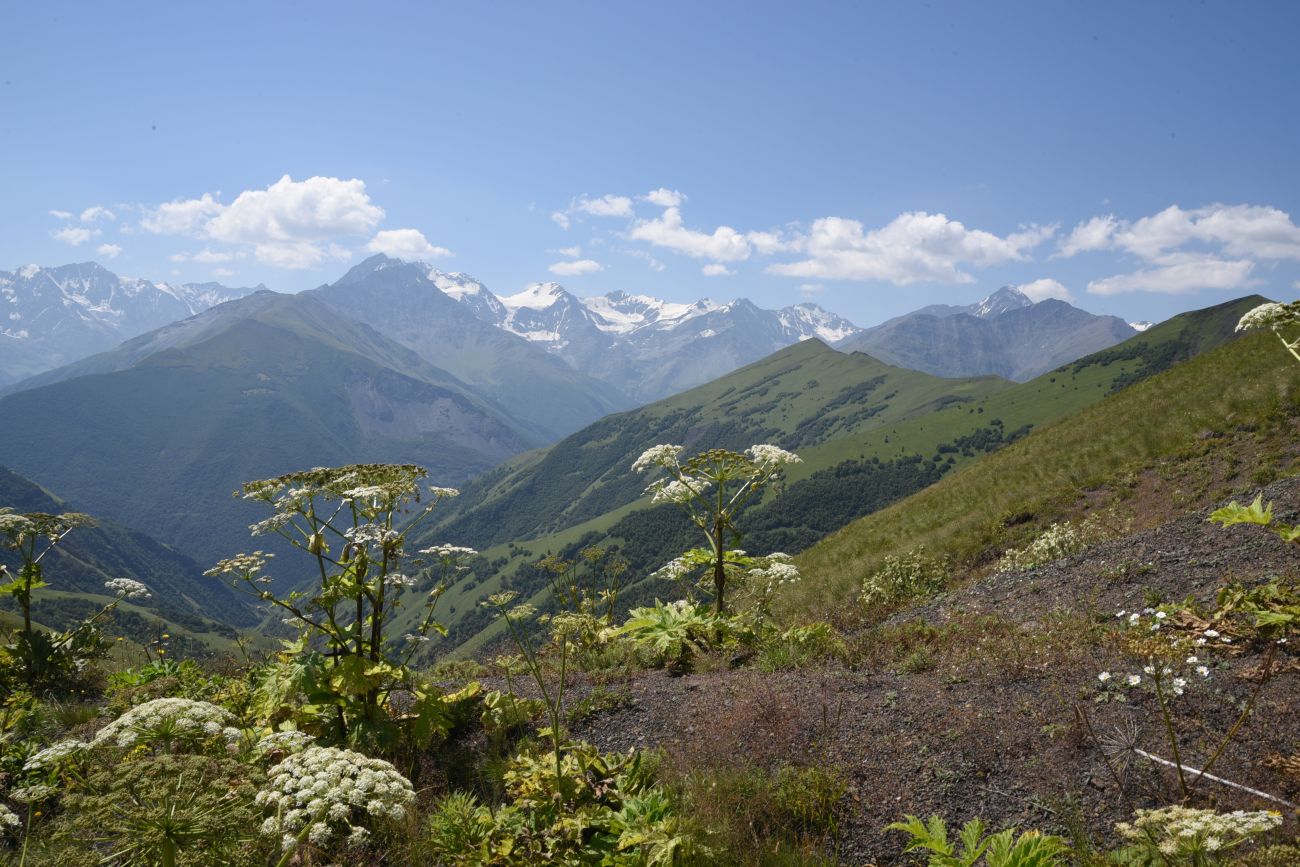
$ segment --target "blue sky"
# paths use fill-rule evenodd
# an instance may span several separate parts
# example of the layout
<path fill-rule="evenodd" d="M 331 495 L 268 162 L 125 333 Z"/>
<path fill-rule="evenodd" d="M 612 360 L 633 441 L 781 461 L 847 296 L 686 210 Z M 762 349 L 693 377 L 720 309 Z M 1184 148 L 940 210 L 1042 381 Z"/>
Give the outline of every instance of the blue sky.
<path fill-rule="evenodd" d="M 331 281 L 374 249 L 428 258 L 441 269 L 469 271 L 503 295 L 536 280 L 557 279 L 580 295 L 623 289 L 679 300 L 746 296 L 768 307 L 810 299 L 865 325 L 933 301 L 968 303 L 1004 283 L 1026 286 L 1036 298 L 1067 293 L 1084 309 L 1152 320 L 1256 290 L 1287 301 L 1300 295 L 1300 66 L 1294 55 L 1300 3 L 901 3 L 70 3 L 5 4 L 0 21 L 0 268 L 95 259 L 117 272 L 157 279 L 255 284 L 293 291 Z"/>

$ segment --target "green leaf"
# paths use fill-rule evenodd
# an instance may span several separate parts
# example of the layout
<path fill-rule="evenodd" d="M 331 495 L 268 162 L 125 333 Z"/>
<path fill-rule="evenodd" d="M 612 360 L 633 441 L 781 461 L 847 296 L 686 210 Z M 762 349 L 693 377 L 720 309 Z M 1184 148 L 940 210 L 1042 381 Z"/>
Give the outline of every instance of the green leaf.
<path fill-rule="evenodd" d="M 1262 495 L 1258 495 L 1249 507 L 1243 506 L 1235 500 L 1211 514 L 1209 520 L 1225 527 L 1243 523 L 1247 523 L 1267 526 L 1273 522 L 1272 502 L 1265 507 L 1262 502 Z"/>

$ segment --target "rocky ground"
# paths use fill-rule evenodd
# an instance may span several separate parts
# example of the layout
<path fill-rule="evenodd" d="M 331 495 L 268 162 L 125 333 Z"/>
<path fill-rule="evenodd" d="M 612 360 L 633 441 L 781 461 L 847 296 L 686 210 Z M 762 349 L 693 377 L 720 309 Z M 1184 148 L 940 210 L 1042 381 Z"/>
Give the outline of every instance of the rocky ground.
<path fill-rule="evenodd" d="M 1083 553 L 1028 572 L 996 575 L 904 611 L 854 637 L 857 664 L 771 673 L 742 669 L 676 676 L 646 672 L 616 687 L 626 696 L 623 706 L 589 717 L 575 733 L 608 749 L 661 746 L 679 769 L 744 764 L 770 768 L 785 763 L 838 766 L 849 780 L 848 792 L 838 807 L 839 835 L 832 847 L 845 864 L 888 864 L 900 861 L 901 835 L 881 830 L 904 814 L 942 814 L 952 822 L 979 816 L 992 825 L 1085 830 L 1102 844 L 1112 843 L 1111 827 L 1128 816 L 1131 805 L 1156 806 L 1178 800 L 1174 775 L 1140 758 L 1129 762 L 1118 783 L 1096 740 L 1133 725 L 1138 748 L 1166 757 L 1171 753 L 1153 696 L 1137 691 L 1130 702 L 1099 701 L 1098 672 L 1140 670 L 1115 647 L 1116 612 L 1189 597 L 1208 607 L 1224 582 L 1295 574 L 1300 552 L 1259 527 L 1218 528 L 1201 511 L 1127 537 L 1096 544 Z M 1253 712 L 1213 770 L 1221 776 L 1294 802 L 1300 801 L 1300 778 L 1280 760 L 1300 754 L 1300 648 L 1280 647 Z M 1242 702 L 1258 687 L 1267 645 L 1240 641 L 1216 653 L 1220 667 L 1175 703 L 1174 718 L 1187 764 L 1200 766 L 1235 720 Z M 1193 802 L 1231 809 L 1279 806 L 1203 779 L 1194 791 Z M 1294 519 L 1300 511 L 1300 480 L 1291 479 L 1264 488 L 1280 517 Z"/>

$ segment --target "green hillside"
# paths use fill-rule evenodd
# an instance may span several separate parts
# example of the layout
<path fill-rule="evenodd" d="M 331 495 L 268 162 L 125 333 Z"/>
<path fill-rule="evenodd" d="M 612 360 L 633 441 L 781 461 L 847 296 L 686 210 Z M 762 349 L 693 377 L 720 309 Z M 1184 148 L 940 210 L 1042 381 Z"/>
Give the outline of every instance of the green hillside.
<path fill-rule="evenodd" d="M 631 563 L 633 575 L 644 575 L 696 541 L 692 528 L 673 506 L 652 507 L 641 494 L 646 480 L 629 469 L 637 454 L 657 442 L 685 443 L 688 453 L 715 446 L 738 448 L 767 440 L 799 452 L 805 463 L 792 467 L 785 490 L 753 506 L 744 517 L 746 549 L 798 553 L 851 521 L 889 506 L 1041 427 L 1077 413 L 1118 391 L 1231 339 L 1240 315 L 1265 299 L 1253 296 L 1173 318 L 1115 347 L 1019 385 L 996 379 L 946 380 L 886 365 L 861 353 L 841 354 L 812 341 L 786 349 L 720 380 L 633 412 L 609 417 L 548 449 L 523 455 L 467 487 L 458 504 L 462 510 L 432 529 L 429 538 L 474 545 L 484 552 L 476 578 L 444 597 L 452 630 L 448 644 L 472 640 L 490 620 L 477 601 L 501 588 L 518 589 L 544 603 L 544 577 L 532 564 L 550 552 L 572 556 L 581 546 L 610 546 Z M 648 599 L 665 588 L 643 585 L 630 591 L 628 600 Z"/>
<path fill-rule="evenodd" d="M 922 547 L 968 562 L 990 555 L 1013 524 L 1052 514 L 1059 503 L 1117 477 L 1194 446 L 1199 441 L 1214 441 L 1232 430 L 1252 431 L 1271 422 L 1282 408 L 1293 407 L 1300 396 L 1300 377 L 1293 366 L 1278 363 L 1276 340 L 1271 334 L 1255 334 L 1229 343 L 1134 384 L 956 472 L 936 484 L 885 509 L 855 521 L 816 544 L 798 558 L 806 580 L 785 602 L 793 612 L 825 614 L 854 596 L 863 578 L 877 569 L 883 557 Z M 1128 358 L 1117 348 L 1110 363 L 1124 365 L 1136 360 L 1133 371 L 1141 373 L 1163 365 L 1173 349 L 1209 345 L 1221 330 L 1208 315 L 1193 314 L 1179 340 L 1150 342 L 1152 353 Z M 1104 363 L 1085 360 L 1068 368 L 1075 376 L 1088 376 Z"/>
<path fill-rule="evenodd" d="M 129 576 L 146 584 L 154 595 L 145 603 L 133 603 L 129 609 L 161 617 L 175 630 L 222 641 L 230 632 L 229 626 L 248 627 L 257 622 L 257 614 L 229 587 L 202 575 L 203 568 L 191 559 L 136 530 L 109 520 L 97 520 L 95 526 L 76 529 L 42 561 L 50 588 L 37 594 L 36 619 L 50 613 L 49 622 L 58 625 L 58 614 L 51 609 L 56 600 L 76 600 L 80 602 L 105 600 L 104 581 Z M 22 512 L 56 513 L 75 511 L 74 507 L 6 468 L 0 466 L 0 504 Z M 11 552 L 0 550 L 0 562 L 15 570 L 19 562 Z"/>
<path fill-rule="evenodd" d="M 457 484 L 535 443 L 513 420 L 410 351 L 308 297 L 260 293 L 141 338 L 78 365 L 73 377 L 50 376 L 49 383 L 0 398 L 0 460 L 63 493 L 86 511 L 135 526 L 206 565 L 249 546 L 247 526 L 262 517 L 252 506 L 230 496 L 242 482 L 314 466 L 369 462 L 415 462 L 427 467 L 436 484 Z"/>

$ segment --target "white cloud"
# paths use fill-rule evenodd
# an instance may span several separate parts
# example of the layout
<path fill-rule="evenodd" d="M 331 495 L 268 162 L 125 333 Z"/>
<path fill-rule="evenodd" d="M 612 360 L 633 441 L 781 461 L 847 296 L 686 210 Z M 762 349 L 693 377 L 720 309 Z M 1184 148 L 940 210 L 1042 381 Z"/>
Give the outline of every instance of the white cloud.
<path fill-rule="evenodd" d="M 736 271 L 728 269 L 725 265 L 717 263 L 705 264 L 701 269 L 704 276 L 727 276 L 734 275 Z"/>
<path fill-rule="evenodd" d="M 570 208 L 570 212 L 582 212 L 593 216 L 608 217 L 632 216 L 632 200 L 628 197 L 608 194 L 598 198 L 590 198 L 584 195 L 574 202 Z"/>
<path fill-rule="evenodd" d="M 450 250 L 431 244 L 421 232 L 412 228 L 379 231 L 367 246 L 367 250 L 400 259 L 422 259 L 448 257 L 453 255 Z"/>
<path fill-rule="evenodd" d="M 818 283 L 804 283 L 799 285 L 798 290 L 806 297 L 814 297 L 823 293 L 825 289 L 824 284 Z"/>
<path fill-rule="evenodd" d="M 551 213 L 551 218 L 561 229 L 568 230 L 571 224 L 571 220 L 567 214 L 561 211 L 556 211 Z"/>
<path fill-rule="evenodd" d="M 550 272 L 559 276 L 576 276 L 600 271 L 604 269 L 600 263 L 589 259 L 582 259 L 574 261 L 552 263 L 549 267 Z"/>
<path fill-rule="evenodd" d="M 1109 244 L 1117 224 L 1116 218 L 1112 215 L 1101 217 L 1094 217 L 1076 226 L 1066 238 L 1062 239 L 1053 258 L 1062 257 L 1070 257 L 1082 252 L 1105 249 Z"/>
<path fill-rule="evenodd" d="M 64 220 L 68 220 L 72 219 L 74 215 L 70 212 L 61 210 L 49 210 L 48 214 L 58 219 Z"/>
<path fill-rule="evenodd" d="M 751 253 L 750 244 L 742 234 L 728 226 L 720 226 L 710 234 L 684 227 L 679 207 L 667 207 L 659 218 L 638 221 L 630 230 L 629 237 L 683 253 L 694 258 L 703 258 L 724 262 L 740 261 L 748 258 Z"/>
<path fill-rule="evenodd" d="M 227 206 L 208 193 L 197 199 L 171 201 L 150 210 L 141 221 L 142 228 L 157 234 L 189 234 L 248 248 L 259 262 L 277 267 L 294 269 L 311 267 L 326 259 L 350 259 L 352 252 L 336 242 L 342 237 L 370 235 L 384 217 L 384 211 L 370 200 L 363 181 L 319 176 L 296 182 L 288 174 L 265 189 L 243 191 Z"/>
<path fill-rule="evenodd" d="M 78 246 L 101 234 L 101 230 L 78 227 L 65 227 L 59 230 L 51 232 L 51 236 L 55 239 L 73 246 Z"/>
<path fill-rule="evenodd" d="M 1267 206 L 1213 204 L 1205 207 L 1187 210 L 1174 205 L 1156 214 L 1133 221 L 1121 220 L 1112 215 L 1093 218 L 1080 224 L 1062 242 L 1057 255 L 1067 257 L 1083 251 L 1113 249 L 1130 253 L 1147 262 L 1170 265 L 1202 259 L 1205 255 L 1204 247 L 1214 248 L 1230 257 L 1278 260 L 1285 259 L 1300 260 L 1300 229 L 1286 212 Z"/>
<path fill-rule="evenodd" d="M 99 245 L 96 252 L 100 256 L 111 259 L 115 258 L 122 253 L 122 249 L 119 245 L 108 243 Z"/>
<path fill-rule="evenodd" d="M 90 223 L 102 219 L 110 221 L 116 220 L 116 216 L 113 211 L 101 206 L 93 206 L 83 210 L 80 216 L 80 220 L 84 223 Z"/>
<path fill-rule="evenodd" d="M 826 217 L 815 221 L 805 244 L 809 259 L 769 266 L 768 272 L 789 276 L 819 279 L 878 280 L 902 286 L 918 282 L 968 283 L 974 280 L 961 266 L 986 267 L 1024 259 L 1029 251 L 1055 233 L 1055 227 L 1034 225 L 1003 237 L 981 230 L 972 230 L 942 214 L 911 212 L 902 214 L 883 227 L 867 232 L 860 221 L 837 217 Z"/>
<path fill-rule="evenodd" d="M 1225 260 L 1207 257 L 1201 259 L 1181 262 L 1114 276 L 1090 282 L 1087 287 L 1089 294 L 1108 295 L 1142 291 L 1169 294 L 1190 294 L 1205 289 L 1229 290 L 1246 288 L 1251 285 L 1250 275 L 1255 264 L 1249 260 Z"/>
<path fill-rule="evenodd" d="M 213 217 L 222 211 L 223 205 L 209 193 L 204 193 L 199 199 L 177 200 L 159 205 L 146 213 L 140 222 L 140 226 L 149 232 L 156 234 L 190 234 L 198 232 Z"/>
<path fill-rule="evenodd" d="M 756 252 L 762 255 L 770 255 L 780 252 L 790 252 L 802 250 L 807 242 L 807 238 L 800 234 L 788 236 L 778 232 L 758 231 L 747 232 L 745 237 L 753 246 Z"/>
<path fill-rule="evenodd" d="M 1044 278 L 1019 285 L 1015 287 L 1033 301 L 1037 302 L 1049 298 L 1053 298 L 1069 302 L 1074 300 L 1072 295 L 1068 288 L 1058 281 L 1050 278 Z"/>
<path fill-rule="evenodd" d="M 235 276 L 236 272 L 226 268 L 217 268 L 213 270 L 213 275 L 222 278 L 227 278 Z"/>
<path fill-rule="evenodd" d="M 666 189 L 661 187 L 648 193 L 642 198 L 646 201 L 661 207 L 678 207 L 686 200 L 686 196 L 678 191 Z"/>
<path fill-rule="evenodd" d="M 186 252 L 180 252 L 172 254 L 168 257 L 171 261 L 178 262 L 192 261 L 198 263 L 212 264 L 226 262 L 241 256 L 233 252 L 215 251 L 205 249 L 194 253 Z"/>
<path fill-rule="evenodd" d="M 574 246 L 549 250 L 547 252 L 567 257 L 574 258 L 580 257 L 582 253 L 582 249 L 581 246 L 576 245 Z"/>

